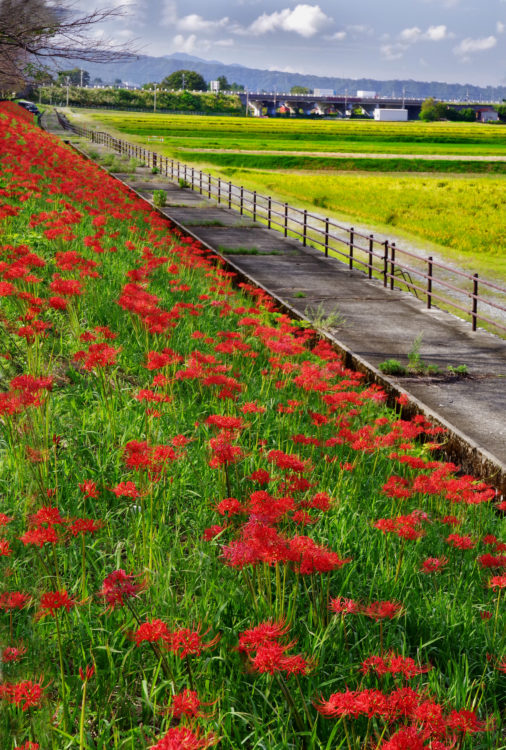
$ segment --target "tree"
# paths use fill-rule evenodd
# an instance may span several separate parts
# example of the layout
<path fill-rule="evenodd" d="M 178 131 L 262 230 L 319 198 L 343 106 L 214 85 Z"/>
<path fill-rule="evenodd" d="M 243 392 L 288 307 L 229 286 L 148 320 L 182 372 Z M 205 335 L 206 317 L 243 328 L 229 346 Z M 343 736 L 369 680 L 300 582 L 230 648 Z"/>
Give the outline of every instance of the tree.
<path fill-rule="evenodd" d="M 161 83 L 161 87 L 173 90 L 182 90 L 205 91 L 207 90 L 207 84 L 203 77 L 197 72 L 189 70 L 178 70 L 163 79 Z"/>
<path fill-rule="evenodd" d="M 217 78 L 217 80 L 219 84 L 219 89 L 220 91 L 224 91 L 229 90 L 230 86 L 226 77 L 226 76 L 222 75 Z"/>
<path fill-rule="evenodd" d="M 90 81 L 90 75 L 87 71 L 77 67 L 69 70 L 64 70 L 58 71 L 58 82 L 61 84 L 65 84 L 68 78 L 71 85 L 79 86 L 81 85 L 85 86 L 89 85 Z"/>
<path fill-rule="evenodd" d="M 229 90 L 233 92 L 244 92 L 245 89 L 244 85 L 234 82 L 229 86 Z"/>
<path fill-rule="evenodd" d="M 498 112 L 499 120 L 502 122 L 506 122 L 506 104 L 501 104 L 503 105 L 498 105 L 495 107 L 497 112 Z"/>
<path fill-rule="evenodd" d="M 82 14 L 74 11 L 70 0 L 0 0 L 0 71 L 1 85 L 19 86 L 23 84 L 36 82 L 47 69 L 48 64 L 60 60 L 83 60 L 93 62 L 108 62 L 135 57 L 135 53 L 125 45 L 118 45 L 108 39 L 97 40 L 91 33 L 97 24 L 122 14 L 121 7 L 92 11 Z"/>
<path fill-rule="evenodd" d="M 422 104 L 420 115 L 420 119 L 427 121 L 436 121 L 445 117 L 446 111 L 446 105 L 441 102 L 436 102 L 434 98 L 431 97 L 424 100 Z"/>
<path fill-rule="evenodd" d="M 303 86 L 297 85 L 291 87 L 290 92 L 291 94 L 300 95 L 306 95 L 311 93 L 309 88 Z"/>

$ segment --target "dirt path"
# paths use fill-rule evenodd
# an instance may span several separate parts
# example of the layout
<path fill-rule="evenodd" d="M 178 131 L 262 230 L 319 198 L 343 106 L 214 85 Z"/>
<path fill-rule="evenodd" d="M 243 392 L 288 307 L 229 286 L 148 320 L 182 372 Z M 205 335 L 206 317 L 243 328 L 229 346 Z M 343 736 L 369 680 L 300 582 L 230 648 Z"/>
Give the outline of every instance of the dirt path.
<path fill-rule="evenodd" d="M 251 150 L 216 148 L 206 148 L 178 147 L 178 151 L 184 152 L 189 151 L 194 152 L 196 150 L 201 153 L 223 153 L 253 155 L 269 155 L 315 157 L 346 158 L 366 159 L 370 158 L 379 159 L 393 159 L 391 158 L 410 160 L 418 159 L 430 161 L 466 161 L 477 162 L 481 161 L 488 162 L 506 161 L 506 156 L 468 155 L 446 155 L 381 153 L 345 152 L 325 152 L 303 151 L 261 150 Z"/>

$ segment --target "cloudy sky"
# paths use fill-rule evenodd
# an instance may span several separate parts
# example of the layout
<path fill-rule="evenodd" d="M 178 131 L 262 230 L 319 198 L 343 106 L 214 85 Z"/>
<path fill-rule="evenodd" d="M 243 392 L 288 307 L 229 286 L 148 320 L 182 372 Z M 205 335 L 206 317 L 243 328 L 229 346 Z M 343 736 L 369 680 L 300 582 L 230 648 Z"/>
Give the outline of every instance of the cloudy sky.
<path fill-rule="evenodd" d="M 77 0 L 76 7 L 86 11 L 93 7 L 125 6 L 126 15 L 96 31 L 120 41 L 135 38 L 141 53 L 157 56 L 183 51 L 204 58 L 254 67 L 341 77 L 407 78 L 493 85 L 506 84 L 506 0 L 354 0 L 326 0 L 299 2 L 292 0 L 152 0 Z"/>

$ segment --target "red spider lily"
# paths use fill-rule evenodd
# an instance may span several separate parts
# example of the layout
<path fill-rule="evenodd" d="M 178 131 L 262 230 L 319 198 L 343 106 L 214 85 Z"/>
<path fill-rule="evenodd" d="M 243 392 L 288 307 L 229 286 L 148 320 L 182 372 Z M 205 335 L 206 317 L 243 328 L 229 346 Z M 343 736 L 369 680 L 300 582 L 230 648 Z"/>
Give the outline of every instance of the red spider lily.
<path fill-rule="evenodd" d="M 393 602 L 386 600 L 388 601 L 375 601 L 361 609 L 362 613 L 371 618 L 376 620 L 385 619 L 392 619 L 402 614 L 404 610 L 403 605 L 397 602 Z"/>
<path fill-rule="evenodd" d="M 17 750 L 40 750 L 40 746 L 39 743 L 30 741 L 26 741 L 26 742 L 19 746 L 18 746 Z"/>
<path fill-rule="evenodd" d="M 213 648 L 221 638 L 219 634 L 206 643 L 203 642 L 199 627 L 195 631 L 188 628 L 183 628 L 170 632 L 166 645 L 172 653 L 179 653 L 180 658 L 184 658 L 189 655 L 199 655 L 203 650 Z"/>
<path fill-rule="evenodd" d="M 472 734 L 489 731 L 491 727 L 491 722 L 479 721 L 474 711 L 462 709 L 459 711 L 453 710 L 446 719 L 446 725 L 452 730 L 461 732 L 464 735 Z"/>
<path fill-rule="evenodd" d="M 103 525 L 101 521 L 94 521 L 93 519 L 81 518 L 77 518 L 69 522 L 69 530 L 72 536 L 78 536 L 79 534 L 90 533 L 92 534 L 95 533 L 101 529 Z"/>
<path fill-rule="evenodd" d="M 0 538 L 0 557 L 3 556 L 7 557 L 11 555 L 12 554 L 12 550 L 11 548 L 8 540 Z"/>
<path fill-rule="evenodd" d="M 79 351 L 74 354 L 73 361 L 82 361 L 84 369 L 88 371 L 98 368 L 109 366 L 116 364 L 117 356 L 121 352 L 121 348 L 115 348 L 105 343 L 96 343 L 89 346 L 88 351 Z"/>
<path fill-rule="evenodd" d="M 13 591 L 9 592 L 3 592 L 0 596 L 0 610 L 7 612 L 11 612 L 16 609 L 22 609 L 30 605 L 31 601 L 31 595 L 20 591 Z"/>
<path fill-rule="evenodd" d="M 151 746 L 151 750 L 199 750 L 207 748 L 217 744 L 219 740 L 214 734 L 210 733 L 202 735 L 198 729 L 194 731 L 184 727 L 173 727 L 161 738 L 158 741 L 155 745 Z"/>
<path fill-rule="evenodd" d="M 390 739 L 383 742 L 380 747 L 383 750 L 426 750 L 427 746 L 416 727 L 410 727 L 397 731 Z M 430 746 L 434 749 L 434 743 Z"/>
<path fill-rule="evenodd" d="M 205 541 L 210 541 L 218 535 L 228 527 L 225 525 L 219 525 L 217 524 L 212 526 L 205 529 L 201 538 Z"/>
<path fill-rule="evenodd" d="M 283 470 L 289 470 L 296 473 L 308 471 L 310 468 L 310 462 L 301 460 L 298 456 L 291 454 L 287 454 L 279 450 L 272 450 L 267 454 L 267 459 L 275 464 L 279 468 Z"/>
<path fill-rule="evenodd" d="M 306 536 L 296 536 L 288 541 L 290 552 L 292 556 L 293 564 L 295 570 L 304 575 L 316 573 L 325 573 L 342 567 L 342 566 L 351 562 L 352 558 L 341 559 L 338 554 L 322 545 L 318 545 L 310 538 Z"/>
<path fill-rule="evenodd" d="M 380 676 L 387 674 L 397 675 L 400 674 L 406 679 L 410 679 L 421 674 L 426 673 L 432 669 L 432 665 L 417 666 L 412 658 L 399 655 L 392 652 L 383 657 L 375 655 L 369 657 L 362 662 L 361 669 L 362 673 L 366 674 L 371 671 L 375 671 Z"/>
<path fill-rule="evenodd" d="M 481 567 L 490 568 L 501 568 L 506 567 L 506 555 L 492 555 L 488 553 L 478 557 L 477 559 Z"/>
<path fill-rule="evenodd" d="M 233 444 L 234 434 L 227 431 L 222 431 L 217 437 L 209 439 L 209 445 L 213 454 L 209 464 L 212 468 L 219 468 L 223 466 L 228 466 L 236 463 L 242 459 L 244 454 L 241 447 Z"/>
<path fill-rule="evenodd" d="M 13 517 L 8 516 L 5 514 L 0 512 L 0 528 L 5 526 L 7 525 L 14 520 Z"/>
<path fill-rule="evenodd" d="M 499 591 L 506 587 L 506 574 L 497 576 L 491 578 L 488 583 L 488 586 L 492 588 L 497 588 Z"/>
<path fill-rule="evenodd" d="M 239 634 L 239 641 L 238 650 L 247 653 L 252 670 L 273 675 L 283 671 L 287 676 L 293 674 L 307 674 L 314 665 L 312 661 L 299 654 L 288 654 L 287 652 L 294 646 L 296 641 L 291 641 L 284 644 L 279 642 L 288 632 L 288 627 L 284 620 L 274 621 L 268 620 Z"/>
<path fill-rule="evenodd" d="M 359 602 L 354 601 L 354 600 L 342 597 L 330 599 L 329 608 L 334 613 L 343 615 L 346 614 L 359 614 L 361 610 L 361 606 Z"/>
<path fill-rule="evenodd" d="M 258 469 L 253 472 L 249 477 L 252 481 L 255 481 L 262 485 L 267 484 L 271 481 L 271 476 L 266 470 L 262 469 Z"/>
<path fill-rule="evenodd" d="M 16 662 L 20 660 L 27 651 L 26 647 L 22 646 L 18 647 L 5 647 L 3 650 L 2 657 L 1 657 L 4 662 Z"/>
<path fill-rule="evenodd" d="M 455 548 L 465 550 L 471 549 L 476 546 L 476 542 L 468 535 L 464 535 L 450 534 L 445 540 Z"/>
<path fill-rule="evenodd" d="M 44 695 L 44 689 L 41 681 L 37 682 L 30 680 L 26 680 L 18 683 L 0 683 L 0 697 L 9 703 L 18 707 L 24 712 L 33 708 L 35 709 L 40 708 Z"/>
<path fill-rule="evenodd" d="M 133 499 L 136 499 L 140 497 L 140 492 L 134 482 L 130 481 L 125 482 L 120 482 L 116 487 L 111 490 L 117 497 L 129 497 Z"/>
<path fill-rule="evenodd" d="M 30 524 L 37 526 L 41 524 L 47 524 L 48 526 L 61 525 L 65 523 L 65 519 L 62 517 L 58 508 L 49 506 L 45 506 L 41 508 L 34 514 L 30 518 Z"/>
<path fill-rule="evenodd" d="M 142 642 L 155 643 L 167 643 L 170 637 L 170 633 L 165 623 L 159 619 L 153 619 L 155 620 L 145 622 L 140 625 L 133 636 L 137 646 L 140 646 Z"/>
<path fill-rule="evenodd" d="M 202 704 L 198 696 L 197 691 L 186 689 L 180 693 L 173 696 L 171 705 L 169 709 L 170 712 L 174 718 L 179 718 L 182 716 L 186 716 L 192 718 L 204 716 L 200 709 Z"/>
<path fill-rule="evenodd" d="M 84 482 L 79 484 L 79 488 L 83 494 L 87 497 L 92 498 L 98 498 L 99 496 L 97 486 L 95 482 L 91 480 L 85 480 Z"/>
<path fill-rule="evenodd" d="M 82 667 L 79 667 L 79 675 L 82 682 L 86 682 L 90 680 L 94 674 L 95 672 L 95 666 L 93 665 L 87 665 L 84 671 Z"/>
<path fill-rule="evenodd" d="M 268 620 L 244 631 L 239 636 L 239 641 L 238 650 L 248 653 L 255 651 L 259 647 L 267 642 L 276 641 L 288 633 L 289 627 L 284 619 L 276 621 Z"/>
<path fill-rule="evenodd" d="M 136 576 L 133 574 L 127 574 L 123 569 L 118 569 L 106 576 L 99 594 L 107 601 L 108 609 L 113 609 L 119 606 L 124 606 L 128 599 L 137 597 L 143 586 L 135 580 Z"/>
<path fill-rule="evenodd" d="M 60 536 L 54 526 L 44 527 L 40 526 L 33 529 L 29 529 L 20 539 L 25 546 L 32 544 L 41 548 L 44 544 L 49 543 L 54 544 L 60 542 Z"/>
<path fill-rule="evenodd" d="M 420 568 L 421 572 L 428 574 L 433 572 L 437 573 L 441 572 L 448 563 L 448 559 L 446 557 L 438 558 L 430 557 L 425 560 Z"/>
<path fill-rule="evenodd" d="M 222 415 L 210 415 L 205 421 L 206 424 L 216 427 L 221 430 L 233 431 L 244 429 L 246 426 L 241 418 L 237 417 Z"/>
<path fill-rule="evenodd" d="M 60 591 L 52 591 L 42 594 L 40 600 L 38 617 L 41 618 L 47 615 L 54 617 L 59 609 L 65 609 L 68 613 L 78 602 L 70 597 L 65 589 Z"/>

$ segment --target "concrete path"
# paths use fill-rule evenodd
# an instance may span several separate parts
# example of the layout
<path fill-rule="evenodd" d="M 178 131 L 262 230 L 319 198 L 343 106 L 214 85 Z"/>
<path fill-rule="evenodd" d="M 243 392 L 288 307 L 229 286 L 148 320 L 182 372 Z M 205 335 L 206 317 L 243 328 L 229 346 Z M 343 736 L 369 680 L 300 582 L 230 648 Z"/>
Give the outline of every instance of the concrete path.
<path fill-rule="evenodd" d="M 413 401 L 414 407 L 448 429 L 447 451 L 466 472 L 477 474 L 491 481 L 506 494 L 506 341 L 482 330 L 473 333 L 469 324 L 445 312 L 435 309 L 427 310 L 421 301 L 406 293 L 385 289 L 379 281 L 368 281 L 364 274 L 297 242 L 220 206 L 196 193 L 150 175 L 148 170 L 141 169 L 137 175 L 116 175 L 149 200 L 154 189 L 164 188 L 167 192 L 167 204 L 162 213 L 204 243 L 223 254 L 235 269 L 268 290 L 293 313 L 312 320 L 319 319 L 325 330 L 345 354 L 348 362 L 367 373 L 371 379 L 381 382 L 390 394 L 408 393 Z M 428 364 L 437 365 L 443 373 L 432 377 L 393 378 L 383 376 L 378 369 L 379 364 L 392 357 L 405 363 L 415 341 L 421 335 L 420 358 Z M 469 371 L 469 378 L 452 378 L 444 374 L 448 365 L 457 366 L 464 363 Z"/>

